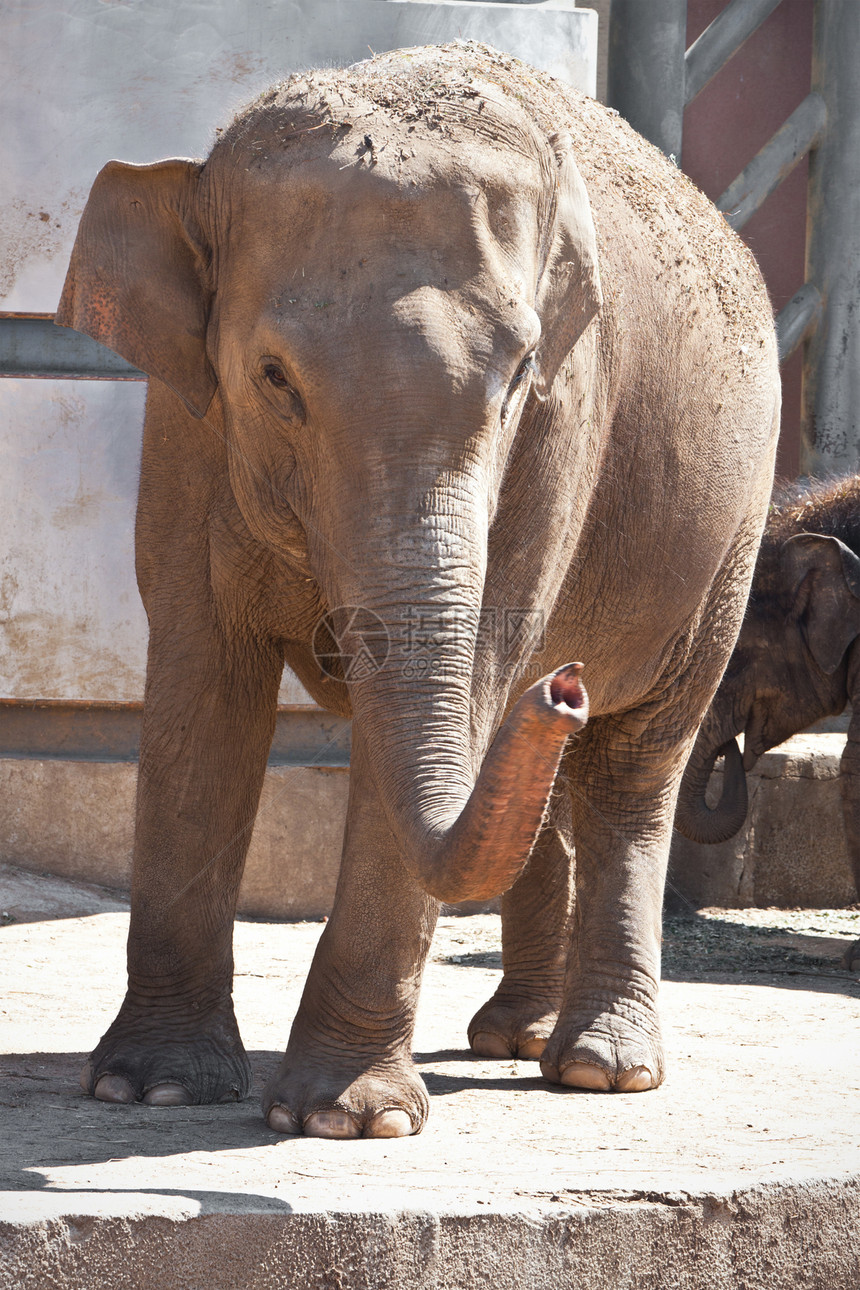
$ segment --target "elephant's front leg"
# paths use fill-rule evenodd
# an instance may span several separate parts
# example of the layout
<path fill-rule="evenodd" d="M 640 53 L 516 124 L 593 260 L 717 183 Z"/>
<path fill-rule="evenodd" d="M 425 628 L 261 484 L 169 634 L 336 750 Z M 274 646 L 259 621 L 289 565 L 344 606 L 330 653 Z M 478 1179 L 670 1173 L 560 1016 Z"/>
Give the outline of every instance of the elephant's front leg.
<path fill-rule="evenodd" d="M 420 980 L 438 914 L 438 903 L 423 892 L 405 871 L 367 764 L 360 734 L 356 731 L 352 746 L 349 808 L 342 863 L 333 912 L 320 940 L 281 1067 L 264 1092 L 263 1110 L 271 1127 L 280 1132 L 339 1138 L 406 1136 L 421 1131 L 428 1112 L 427 1094 L 412 1061 L 412 1040 Z"/>
<path fill-rule="evenodd" d="M 118 1016 L 96 1048 L 82 1074 L 82 1086 L 101 1100 L 169 1105 L 240 1099 L 249 1093 L 249 1067 L 236 1024 L 232 1001 L 232 928 L 240 879 L 257 807 L 274 724 L 281 660 L 275 651 L 260 642 L 230 640 L 216 622 L 206 581 L 195 592 L 186 587 L 181 604 L 172 612 L 167 596 L 156 595 L 150 605 L 150 650 L 140 762 L 128 958 L 128 990 Z"/>
<path fill-rule="evenodd" d="M 681 752 L 674 756 L 645 736 L 626 737 L 621 724 L 608 720 L 589 727 L 561 768 L 570 785 L 576 858 L 576 900 L 574 928 L 563 1003 L 555 1030 L 545 1049 L 541 1064 L 544 1075 L 552 1082 L 599 1091 L 634 1092 L 659 1086 L 664 1076 L 664 1058 L 657 1007 L 660 960 L 662 902 Z"/>

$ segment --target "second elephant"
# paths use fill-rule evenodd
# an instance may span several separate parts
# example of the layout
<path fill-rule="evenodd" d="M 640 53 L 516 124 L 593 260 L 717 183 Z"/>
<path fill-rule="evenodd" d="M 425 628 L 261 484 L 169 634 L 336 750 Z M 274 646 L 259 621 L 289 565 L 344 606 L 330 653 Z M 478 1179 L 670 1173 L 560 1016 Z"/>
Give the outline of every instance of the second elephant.
<path fill-rule="evenodd" d="M 841 764 L 841 785 L 846 839 L 855 882 L 860 893 L 860 475 L 799 490 L 773 506 L 764 533 L 742 629 L 724 677 L 703 724 L 682 783 L 675 825 L 690 840 L 708 844 L 726 841 L 742 827 L 747 813 L 746 774 L 764 753 L 825 717 L 839 714 L 851 702 L 852 716 Z M 705 801 L 705 789 L 715 762 L 725 756 L 724 789 L 719 803 L 712 810 Z M 846 950 L 847 967 L 860 971 L 860 942 Z M 742 756 L 735 736 L 745 736 Z"/>

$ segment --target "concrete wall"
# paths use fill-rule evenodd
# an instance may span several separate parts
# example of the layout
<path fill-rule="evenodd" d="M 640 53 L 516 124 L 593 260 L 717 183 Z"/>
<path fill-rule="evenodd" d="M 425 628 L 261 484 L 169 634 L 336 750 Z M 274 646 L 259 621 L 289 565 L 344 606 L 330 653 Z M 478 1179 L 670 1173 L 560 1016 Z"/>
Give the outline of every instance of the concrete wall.
<path fill-rule="evenodd" d="M 30 870 L 127 891 L 130 885 L 137 764 L 117 761 L 101 762 L 54 758 L 34 759 L 0 757 L 0 860 Z M 339 868 L 348 789 L 347 767 L 269 766 L 255 823 L 239 897 L 239 913 L 272 919 L 319 918 L 331 910 Z"/>

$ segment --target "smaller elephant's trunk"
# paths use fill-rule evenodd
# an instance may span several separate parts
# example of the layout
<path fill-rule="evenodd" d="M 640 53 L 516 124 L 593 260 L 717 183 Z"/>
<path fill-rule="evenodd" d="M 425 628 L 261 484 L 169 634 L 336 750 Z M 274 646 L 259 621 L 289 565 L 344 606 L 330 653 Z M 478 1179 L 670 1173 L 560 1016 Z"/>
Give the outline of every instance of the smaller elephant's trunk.
<path fill-rule="evenodd" d="M 682 781 L 675 821 L 675 829 L 694 842 L 712 845 L 726 841 L 735 835 L 745 822 L 748 808 L 748 793 L 742 757 L 735 738 L 710 752 L 701 751 L 697 742 Z M 724 757 L 723 785 L 720 800 L 713 809 L 706 804 L 705 793 L 715 763 L 720 756 Z"/>

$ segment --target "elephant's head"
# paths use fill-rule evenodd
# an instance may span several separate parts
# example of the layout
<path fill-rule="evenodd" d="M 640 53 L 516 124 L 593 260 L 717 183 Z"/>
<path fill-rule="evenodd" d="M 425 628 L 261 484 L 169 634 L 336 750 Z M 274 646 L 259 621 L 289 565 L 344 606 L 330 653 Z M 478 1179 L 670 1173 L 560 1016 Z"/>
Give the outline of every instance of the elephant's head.
<path fill-rule="evenodd" d="M 416 53 L 342 72 L 314 74 L 269 91 L 223 134 L 205 163 L 176 160 L 141 167 L 112 162 L 98 176 L 84 214 L 57 320 L 88 333 L 166 385 L 198 416 L 209 418 L 229 443 L 230 485 L 253 537 L 301 565 L 328 606 L 360 606 L 382 620 L 392 638 L 391 662 L 374 675 L 350 682 L 352 709 L 392 822 L 425 887 L 450 900 L 502 889 L 526 861 L 565 735 L 532 784 L 523 764 L 528 748 L 511 745 L 505 769 L 487 757 L 479 796 L 472 792 L 488 743 L 472 723 L 473 673 L 492 522 L 527 400 L 548 398 L 560 367 L 601 306 L 597 248 L 590 206 L 567 136 L 545 134 L 512 94 L 455 63 L 432 86 Z M 408 626 L 424 614 L 435 623 L 433 669 L 403 673 Z M 553 459 L 536 432 L 534 488 L 549 487 L 576 451 L 564 444 Z M 550 598 L 560 577 L 551 546 L 535 564 L 535 595 Z M 489 862 L 489 850 L 508 835 L 521 854 Z M 547 682 L 534 702 L 551 712 L 559 708 Z M 439 858 L 457 823 L 459 859 Z M 504 814 L 534 796 L 519 825 Z M 467 803 L 482 838 L 480 846 L 467 831 Z"/>
<path fill-rule="evenodd" d="M 835 536 L 799 532 L 783 542 L 763 542 L 741 633 L 723 679 L 702 726 L 682 782 L 675 825 L 684 836 L 701 843 L 719 843 L 733 836 L 745 821 L 747 810 L 746 774 L 764 752 L 826 716 L 843 711 L 846 701 L 847 651 L 860 632 L 860 559 Z M 713 766 L 720 755 L 725 757 L 722 797 L 712 810 L 706 803 L 705 793 Z M 742 758 L 735 737 L 744 732 L 744 750 Z"/>

